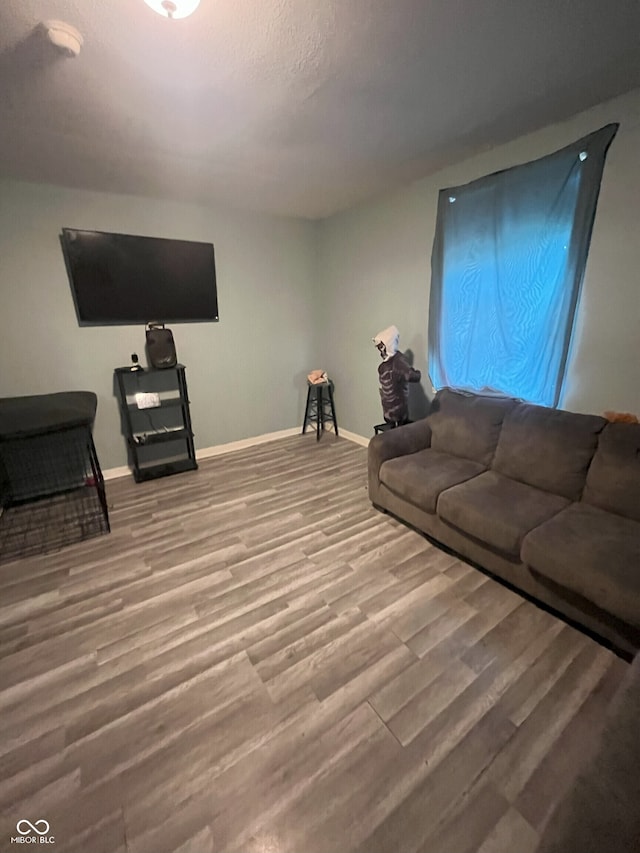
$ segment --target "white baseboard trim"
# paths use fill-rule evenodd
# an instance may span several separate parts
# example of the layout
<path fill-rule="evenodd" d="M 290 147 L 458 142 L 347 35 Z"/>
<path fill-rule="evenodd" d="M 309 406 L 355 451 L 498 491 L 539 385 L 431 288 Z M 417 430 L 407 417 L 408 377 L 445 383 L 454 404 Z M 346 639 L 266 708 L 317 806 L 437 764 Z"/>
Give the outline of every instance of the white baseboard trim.
<path fill-rule="evenodd" d="M 126 476 L 130 476 L 132 472 L 129 466 L 114 467 L 116 468 L 107 469 L 103 471 L 103 477 L 105 481 L 116 479 Z"/>
<path fill-rule="evenodd" d="M 196 450 L 196 459 L 204 459 L 214 457 L 238 450 L 244 449 L 287 437 L 299 434 L 302 427 L 294 427 L 286 429 L 251 437 L 244 439 Z"/>
<path fill-rule="evenodd" d="M 198 449 L 196 451 L 196 456 L 198 460 L 210 458 L 292 436 L 301 434 L 301 426 L 299 426 L 222 444 Z M 104 470 L 103 475 L 105 481 L 131 475 L 131 469 L 127 465 Z M 351 441 L 366 448 L 369 443 L 369 439 L 339 427 L 339 436 Z"/>
<path fill-rule="evenodd" d="M 359 445 L 364 447 L 368 447 L 370 440 L 370 438 L 365 437 L 339 427 L 339 436 L 347 439 Z"/>

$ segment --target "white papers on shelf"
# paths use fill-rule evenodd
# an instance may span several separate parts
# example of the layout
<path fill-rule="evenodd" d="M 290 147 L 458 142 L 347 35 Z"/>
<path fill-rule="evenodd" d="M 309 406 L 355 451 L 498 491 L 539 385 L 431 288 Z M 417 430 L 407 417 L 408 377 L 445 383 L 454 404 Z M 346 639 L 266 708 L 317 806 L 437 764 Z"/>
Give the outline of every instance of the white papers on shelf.
<path fill-rule="evenodd" d="M 145 409 L 160 407 L 160 396 L 158 393 L 142 392 L 135 393 L 135 399 L 138 409 Z"/>

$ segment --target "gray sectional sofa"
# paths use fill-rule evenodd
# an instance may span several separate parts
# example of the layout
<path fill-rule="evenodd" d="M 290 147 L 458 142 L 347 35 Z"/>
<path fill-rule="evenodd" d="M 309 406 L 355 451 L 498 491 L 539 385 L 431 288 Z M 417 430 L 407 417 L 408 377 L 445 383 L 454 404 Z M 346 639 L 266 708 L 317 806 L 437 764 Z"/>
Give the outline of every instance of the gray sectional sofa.
<path fill-rule="evenodd" d="M 376 507 L 389 512 L 497 576 L 601 636 L 629 656 L 640 648 L 640 424 L 608 423 L 604 418 L 535 406 L 508 398 L 477 395 L 443 389 L 435 395 L 429 415 L 420 421 L 380 434 L 371 440 L 368 453 L 369 497 Z"/>

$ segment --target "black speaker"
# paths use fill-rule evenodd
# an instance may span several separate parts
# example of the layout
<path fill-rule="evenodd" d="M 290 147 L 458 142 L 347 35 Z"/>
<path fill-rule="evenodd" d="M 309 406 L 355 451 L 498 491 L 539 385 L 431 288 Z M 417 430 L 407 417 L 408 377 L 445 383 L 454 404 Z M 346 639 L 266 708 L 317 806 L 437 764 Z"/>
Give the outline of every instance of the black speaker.
<path fill-rule="evenodd" d="M 177 362 L 177 357 L 175 345 L 172 333 L 170 329 L 166 329 L 163 324 L 149 323 L 146 330 L 146 341 L 147 357 L 149 365 L 154 368 L 171 368 L 175 366 Z"/>

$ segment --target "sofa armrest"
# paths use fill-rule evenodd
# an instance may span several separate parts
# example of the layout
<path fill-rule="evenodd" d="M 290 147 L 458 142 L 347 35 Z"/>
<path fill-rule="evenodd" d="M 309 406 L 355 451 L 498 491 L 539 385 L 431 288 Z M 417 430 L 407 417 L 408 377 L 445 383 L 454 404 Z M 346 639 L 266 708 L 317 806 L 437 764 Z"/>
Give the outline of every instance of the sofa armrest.
<path fill-rule="evenodd" d="M 380 467 L 384 462 L 397 457 L 414 453 L 429 448 L 431 443 L 431 429 L 427 420 L 423 419 L 413 423 L 384 432 L 372 438 L 368 446 L 368 479 L 370 499 L 375 505 L 380 484 L 379 473 Z"/>
<path fill-rule="evenodd" d="M 638 735 L 638 719 L 640 712 L 640 656 L 636 656 L 626 673 L 608 709 L 603 729 L 591 733 L 596 739 L 595 743 L 587 747 L 587 761 L 571 789 L 558 805 L 542 835 L 536 853 L 564 853 L 569 850 L 590 853 L 636 851 L 640 849 L 640 814 L 638 808 L 640 789 L 637 770 L 640 759 L 640 739 Z"/>

